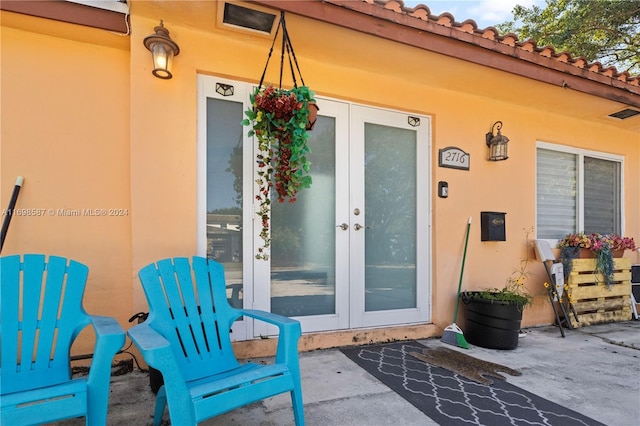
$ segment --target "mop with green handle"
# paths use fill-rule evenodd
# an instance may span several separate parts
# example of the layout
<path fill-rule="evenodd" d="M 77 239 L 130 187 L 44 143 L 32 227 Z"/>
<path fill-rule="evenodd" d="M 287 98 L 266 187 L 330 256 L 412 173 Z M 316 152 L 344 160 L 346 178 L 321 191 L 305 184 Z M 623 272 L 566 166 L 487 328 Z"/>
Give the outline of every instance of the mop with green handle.
<path fill-rule="evenodd" d="M 468 349 L 469 345 L 465 338 L 461 329 L 456 325 L 456 321 L 458 312 L 461 288 L 467 249 L 470 228 L 472 217 L 469 217 L 466 232 L 464 250 L 461 269 L 456 301 L 456 305 L 452 324 L 445 328 L 441 340 L 442 342 L 463 348 Z"/>

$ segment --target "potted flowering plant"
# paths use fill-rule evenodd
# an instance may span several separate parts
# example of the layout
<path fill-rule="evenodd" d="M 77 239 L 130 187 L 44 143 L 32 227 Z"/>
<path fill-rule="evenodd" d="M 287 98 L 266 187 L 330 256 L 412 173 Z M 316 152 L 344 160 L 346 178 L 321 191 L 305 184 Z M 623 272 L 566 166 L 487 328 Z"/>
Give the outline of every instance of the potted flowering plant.
<path fill-rule="evenodd" d="M 625 250 L 636 250 L 636 245 L 634 239 L 629 237 L 622 237 L 616 234 L 612 234 L 604 237 L 604 238 L 610 246 L 613 253 L 614 253 L 614 257 L 622 257 Z"/>
<path fill-rule="evenodd" d="M 525 229 L 525 237 L 527 249 L 526 258 L 521 260 L 519 268 L 514 270 L 507 279 L 504 286 L 500 288 L 488 288 L 477 291 L 466 291 L 461 294 L 466 321 L 464 335 L 470 343 L 486 348 L 497 349 L 514 349 L 518 344 L 521 320 L 524 308 L 532 304 L 534 299 L 525 286 L 525 281 L 530 274 L 527 269 L 531 261 L 529 254 L 529 235 L 533 232 L 533 228 Z"/>
<path fill-rule="evenodd" d="M 601 273 L 604 279 L 604 283 L 608 286 L 612 285 L 614 269 L 614 257 L 621 257 L 625 249 L 635 250 L 636 246 L 633 238 L 625 237 L 615 234 L 605 235 L 597 233 L 587 234 L 583 232 L 567 234 L 563 239 L 559 241 L 557 246 L 560 250 L 560 256 L 566 276 L 571 272 L 572 266 L 572 260 L 579 257 L 594 257 L 596 260 L 596 270 Z"/>
<path fill-rule="evenodd" d="M 271 192 L 274 188 L 279 202 L 295 202 L 298 191 L 311 186 L 310 165 L 306 155 L 310 152 L 307 142 L 309 136 L 308 131 L 312 129 L 316 119 L 318 109 L 316 105 L 313 92 L 306 86 L 297 87 L 287 90 L 268 85 L 258 87 L 250 97 L 252 106 L 244 113 L 247 117 L 241 124 L 250 127 L 249 137 L 255 136 L 258 146 L 257 160 L 258 164 L 258 177 L 256 181 L 259 189 L 255 199 L 260 202 L 257 214 L 261 218 L 262 226 L 260 236 L 265 243 L 259 248 L 255 258 L 267 260 L 271 241 L 269 228 Z"/>

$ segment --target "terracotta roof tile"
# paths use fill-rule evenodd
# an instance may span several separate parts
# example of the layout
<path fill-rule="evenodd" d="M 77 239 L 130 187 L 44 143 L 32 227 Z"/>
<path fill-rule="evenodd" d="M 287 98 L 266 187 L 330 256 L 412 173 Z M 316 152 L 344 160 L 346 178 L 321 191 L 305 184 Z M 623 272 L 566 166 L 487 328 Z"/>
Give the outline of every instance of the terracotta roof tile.
<path fill-rule="evenodd" d="M 542 56 L 551 58 L 554 54 L 555 56 L 555 49 L 551 46 L 546 46 L 540 50 L 540 55 Z"/>
<path fill-rule="evenodd" d="M 407 15 L 426 21 L 429 21 L 430 11 L 426 6 L 424 7 L 420 7 L 414 8 L 414 10 Z"/>
<path fill-rule="evenodd" d="M 588 70 L 593 72 L 600 73 L 602 70 L 602 64 L 599 62 L 596 62 L 589 64 Z"/>
<path fill-rule="evenodd" d="M 473 34 L 477 29 L 477 25 L 475 21 L 473 20 L 466 20 L 460 24 L 459 29 L 462 31 Z"/>
<path fill-rule="evenodd" d="M 436 17 L 435 18 L 435 23 L 446 26 L 447 27 L 451 27 L 452 25 L 455 21 L 455 19 L 453 15 L 447 12 L 444 13 Z"/>
<path fill-rule="evenodd" d="M 493 27 L 488 27 L 482 31 L 481 34 L 482 37 L 491 40 L 495 40 L 499 37 L 499 32 Z"/>
<path fill-rule="evenodd" d="M 512 33 L 507 34 L 507 35 L 500 37 L 500 41 L 504 44 L 506 44 L 510 46 L 515 47 L 518 39 L 516 35 Z"/>
<path fill-rule="evenodd" d="M 616 67 L 611 66 L 601 71 L 602 73 L 603 74 L 609 77 L 614 77 L 618 75 L 618 73 Z"/>
<path fill-rule="evenodd" d="M 618 80 L 627 82 L 631 77 L 631 76 L 627 71 L 623 71 L 625 72 L 620 73 L 617 77 Z"/>
<path fill-rule="evenodd" d="M 404 1 L 390 0 L 384 4 L 384 8 L 392 10 L 399 13 L 403 13 L 404 5 Z"/>
<path fill-rule="evenodd" d="M 572 63 L 573 65 L 579 68 L 583 68 L 588 65 L 588 61 L 583 57 L 579 57 L 574 59 L 573 58 Z"/>
<path fill-rule="evenodd" d="M 531 52 L 533 52 L 537 48 L 535 40 L 529 40 L 524 43 L 522 43 L 521 48 L 526 51 Z"/>

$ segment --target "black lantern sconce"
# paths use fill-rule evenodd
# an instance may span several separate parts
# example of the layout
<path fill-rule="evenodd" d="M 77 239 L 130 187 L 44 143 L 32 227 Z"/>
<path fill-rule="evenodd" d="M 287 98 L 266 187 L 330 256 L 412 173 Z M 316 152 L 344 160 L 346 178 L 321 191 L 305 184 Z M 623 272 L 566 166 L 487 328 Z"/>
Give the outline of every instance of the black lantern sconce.
<path fill-rule="evenodd" d="M 171 70 L 173 57 L 179 55 L 179 46 L 169 37 L 169 31 L 164 27 L 162 19 L 159 25 L 154 28 L 155 33 L 146 37 L 143 42 L 146 48 L 152 52 L 153 66 L 153 75 L 162 79 L 171 79 L 172 75 Z"/>
<path fill-rule="evenodd" d="M 507 145 L 509 140 L 506 136 L 502 135 L 500 131 L 503 123 L 500 121 L 496 121 L 492 126 L 490 132 L 486 134 L 486 143 L 490 150 L 488 161 L 499 161 L 508 159 L 507 150 Z M 494 129 L 497 130 L 497 134 L 494 135 Z"/>

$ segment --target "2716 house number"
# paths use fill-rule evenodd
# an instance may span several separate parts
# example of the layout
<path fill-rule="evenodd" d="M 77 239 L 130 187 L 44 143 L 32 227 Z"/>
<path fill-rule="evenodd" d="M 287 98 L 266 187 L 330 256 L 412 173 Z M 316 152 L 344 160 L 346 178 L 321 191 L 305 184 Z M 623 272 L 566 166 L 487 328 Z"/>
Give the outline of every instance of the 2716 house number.
<path fill-rule="evenodd" d="M 470 155 L 459 148 L 455 147 L 447 147 L 439 150 L 439 167 L 445 167 L 465 170 L 469 170 L 470 166 Z"/>

